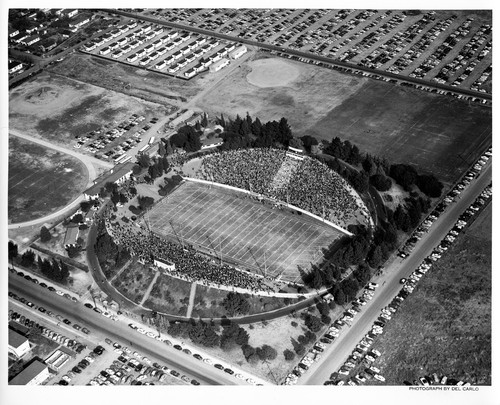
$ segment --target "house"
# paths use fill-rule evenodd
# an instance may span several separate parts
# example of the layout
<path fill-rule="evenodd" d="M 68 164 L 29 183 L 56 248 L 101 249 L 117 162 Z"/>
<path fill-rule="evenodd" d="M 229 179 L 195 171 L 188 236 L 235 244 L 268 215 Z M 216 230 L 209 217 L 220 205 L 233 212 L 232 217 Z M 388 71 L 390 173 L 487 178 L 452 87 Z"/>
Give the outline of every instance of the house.
<path fill-rule="evenodd" d="M 83 15 L 79 15 L 79 16 L 70 22 L 69 21 L 69 25 L 71 28 L 75 28 L 77 29 L 86 24 L 90 21 L 90 18 L 87 16 Z"/>
<path fill-rule="evenodd" d="M 12 38 L 19 34 L 19 30 L 12 28 L 9 27 L 8 34 L 10 39 L 11 38 Z"/>
<path fill-rule="evenodd" d="M 117 184 L 121 184 L 128 180 L 132 174 L 132 169 L 136 163 L 130 162 L 126 162 L 118 165 L 112 169 L 107 173 L 97 180 L 94 181 L 94 185 L 84 191 L 84 195 L 86 199 L 94 199 L 99 197 L 99 193 L 102 188 L 109 182 Z"/>
<path fill-rule="evenodd" d="M 25 39 L 29 37 L 30 36 L 24 33 L 17 33 L 19 34 L 15 35 L 12 37 L 11 38 L 14 42 L 19 43 Z"/>
<path fill-rule="evenodd" d="M 61 16 L 69 18 L 71 18 L 77 15 L 78 14 L 78 10 L 76 9 L 63 9 L 62 13 L 61 11 Z"/>
<path fill-rule="evenodd" d="M 23 66 L 23 65 L 21 62 L 9 61 L 8 67 L 9 71 L 9 74 L 12 74 L 21 70 L 22 70 Z"/>
<path fill-rule="evenodd" d="M 64 240 L 64 246 L 67 250 L 70 247 L 76 247 L 78 243 L 79 229 L 78 225 L 71 225 L 73 226 L 69 226 L 66 228 L 66 232 Z"/>
<path fill-rule="evenodd" d="M 23 336 L 14 330 L 10 328 L 8 330 L 9 335 L 8 336 L 8 352 L 14 354 L 18 358 L 23 356 L 30 351 L 30 347 L 29 340 L 24 336 Z"/>
<path fill-rule="evenodd" d="M 231 52 L 229 56 L 233 59 L 237 59 L 247 52 L 248 51 L 245 45 L 242 45 Z"/>
<path fill-rule="evenodd" d="M 212 148 L 219 146 L 223 144 L 223 140 L 220 138 L 216 137 L 216 138 L 202 140 L 201 142 L 202 144 L 201 148 L 202 150 Z"/>
<path fill-rule="evenodd" d="M 17 375 L 9 381 L 9 385 L 39 385 L 43 383 L 49 376 L 49 371 L 47 365 L 41 361 L 37 359 L 35 359 L 24 369 Z"/>
<path fill-rule="evenodd" d="M 229 59 L 223 58 L 222 59 L 212 64 L 209 68 L 211 73 L 212 72 L 216 72 L 229 65 L 230 62 Z"/>
<path fill-rule="evenodd" d="M 55 39 L 51 37 L 52 38 L 47 38 L 47 39 L 41 42 L 40 46 L 43 52 L 48 52 L 53 49 L 57 46 L 57 43 Z"/>
<path fill-rule="evenodd" d="M 30 36 L 20 41 L 21 44 L 28 46 L 32 45 L 35 43 L 40 41 L 40 37 L 38 36 Z"/>

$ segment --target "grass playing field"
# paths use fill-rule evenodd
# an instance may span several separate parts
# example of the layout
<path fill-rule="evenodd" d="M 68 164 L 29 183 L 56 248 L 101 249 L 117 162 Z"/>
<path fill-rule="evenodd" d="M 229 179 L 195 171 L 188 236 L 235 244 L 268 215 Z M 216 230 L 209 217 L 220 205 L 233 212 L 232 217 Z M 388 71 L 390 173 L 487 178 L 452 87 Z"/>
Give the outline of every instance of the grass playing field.
<path fill-rule="evenodd" d="M 322 254 L 320 250 L 339 238 L 342 234 L 333 228 L 297 215 L 271 208 L 244 196 L 218 188 L 186 182 L 171 194 L 156 205 L 147 215 L 152 231 L 169 239 L 191 244 L 216 256 L 222 255 L 223 260 L 253 271 L 259 274 L 266 274 L 270 276 L 277 276 L 281 274 L 283 280 L 292 281 L 301 279 L 297 267 L 308 268 L 311 262 L 317 262 Z"/>
<path fill-rule="evenodd" d="M 42 146 L 14 137 L 10 137 L 9 142 L 8 204 L 8 219 L 14 223 L 29 220 L 51 213 L 64 206 L 78 196 L 86 186 L 88 179 L 88 173 L 83 163 L 72 157 Z"/>

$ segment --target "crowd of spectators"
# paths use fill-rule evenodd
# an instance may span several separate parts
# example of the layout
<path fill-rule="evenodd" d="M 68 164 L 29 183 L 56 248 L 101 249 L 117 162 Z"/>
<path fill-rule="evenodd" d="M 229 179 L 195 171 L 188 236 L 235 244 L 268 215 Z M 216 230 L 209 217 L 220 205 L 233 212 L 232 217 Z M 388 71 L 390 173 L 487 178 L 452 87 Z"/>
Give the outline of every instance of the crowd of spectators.
<path fill-rule="evenodd" d="M 299 207 L 323 218 L 337 223 L 346 224 L 353 219 L 357 210 L 361 208 L 354 195 L 349 191 L 350 187 L 342 177 L 317 160 L 307 157 L 300 161 L 287 157 L 285 150 L 270 149 L 245 149 L 212 154 L 203 159 L 202 168 L 198 175 L 203 179 L 236 187 L 254 192 Z"/>
<path fill-rule="evenodd" d="M 267 148 L 260 148 L 256 149 L 250 149 L 234 150 L 221 153 L 215 153 L 208 156 L 204 157 L 202 164 L 201 177 L 206 180 L 224 184 L 242 189 L 249 190 L 259 194 L 268 195 L 267 191 L 274 177 L 280 168 L 286 156 L 286 152 L 283 150 Z"/>
<path fill-rule="evenodd" d="M 255 292 L 265 291 L 269 293 L 273 291 L 264 278 L 237 269 L 229 265 L 217 263 L 211 259 L 197 252 L 193 247 L 186 244 L 182 245 L 170 242 L 154 234 L 142 229 L 135 228 L 128 224 L 124 225 L 107 222 L 106 227 L 109 234 L 113 236 L 115 242 L 125 247 L 141 261 L 152 264 L 154 259 L 161 260 L 167 260 L 175 264 L 175 270 L 169 271 L 172 276 L 177 276 L 190 281 L 202 281 L 205 285 L 226 286 L 232 286 Z"/>

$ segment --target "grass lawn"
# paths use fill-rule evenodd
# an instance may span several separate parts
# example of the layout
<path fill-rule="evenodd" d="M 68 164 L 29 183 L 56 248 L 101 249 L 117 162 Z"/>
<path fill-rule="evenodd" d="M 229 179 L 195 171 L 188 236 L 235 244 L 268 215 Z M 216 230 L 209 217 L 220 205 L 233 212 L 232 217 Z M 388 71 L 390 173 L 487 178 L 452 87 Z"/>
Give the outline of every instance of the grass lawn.
<path fill-rule="evenodd" d="M 385 377 L 387 385 L 401 385 L 405 379 L 411 382 L 419 377 L 435 373 L 476 385 L 491 385 L 491 291 L 492 263 L 491 259 L 492 215 L 491 203 L 476 219 L 466 231 L 457 238 L 456 242 L 431 269 L 388 324 L 383 335 L 372 346 L 383 354 L 375 363 Z M 371 379 L 370 384 L 382 384 Z"/>
<path fill-rule="evenodd" d="M 157 311 L 174 315 L 186 316 L 190 293 L 191 285 L 192 283 L 162 274 L 161 274 L 156 281 L 147 300 L 145 301 L 144 306 L 153 309 Z"/>
<path fill-rule="evenodd" d="M 149 269 L 149 267 L 139 263 L 135 263 L 127 267 L 118 277 L 114 279 L 112 283 L 116 289 L 129 299 L 139 304 L 143 297 L 155 274 L 155 272 Z"/>

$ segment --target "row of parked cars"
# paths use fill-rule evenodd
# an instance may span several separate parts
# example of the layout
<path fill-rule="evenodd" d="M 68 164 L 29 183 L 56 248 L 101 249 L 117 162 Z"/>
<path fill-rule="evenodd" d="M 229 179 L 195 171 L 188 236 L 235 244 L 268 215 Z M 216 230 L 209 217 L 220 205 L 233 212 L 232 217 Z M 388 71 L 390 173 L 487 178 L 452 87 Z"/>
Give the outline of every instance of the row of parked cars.
<path fill-rule="evenodd" d="M 473 168 L 467 172 L 447 195 L 414 231 L 406 241 L 402 248 L 398 252 L 398 256 L 405 259 L 413 249 L 415 245 L 428 230 L 446 208 L 471 182 L 478 174 L 481 169 L 488 161 L 492 154 L 492 148 L 490 148 L 483 153 Z M 441 253 L 448 248 L 447 242 L 453 242 L 453 240 L 449 241 L 445 241 L 441 249 Z M 436 259 L 439 258 L 440 251 L 432 257 Z M 477 203 L 470 208 L 473 210 L 477 208 Z"/>
<path fill-rule="evenodd" d="M 13 274 L 17 275 L 40 286 L 40 287 L 45 288 L 50 291 L 54 292 L 58 295 L 62 296 L 74 302 L 78 302 L 77 298 L 71 295 L 60 290 L 58 290 L 52 286 L 47 285 L 45 282 L 40 282 L 40 280 L 35 277 L 28 275 L 30 274 L 25 274 L 21 271 L 17 271 L 13 268 L 9 268 L 9 271 Z"/>
<path fill-rule="evenodd" d="M 388 306 L 382 309 L 379 317 L 374 323 L 370 332 L 358 344 L 351 355 L 337 373 L 333 373 L 330 380 L 324 383 L 327 385 L 341 385 L 345 384 L 344 380 L 340 379 L 340 375 L 347 375 L 361 363 L 366 367 L 363 373 L 358 373 L 353 378 L 349 379 L 347 383 L 351 385 L 358 385 L 363 382 L 372 377 L 380 381 L 385 381 L 385 378 L 380 374 L 380 370 L 376 369 L 371 365 L 380 355 L 379 351 L 370 348 L 378 335 L 382 334 L 387 322 L 392 319 L 393 314 L 398 310 L 401 304 L 414 290 L 418 282 L 429 270 L 433 264 L 450 245 L 455 239 L 473 215 L 478 211 L 481 206 L 485 204 L 487 198 L 491 197 L 491 186 L 488 186 L 475 201 L 459 218 L 453 227 L 441 242 L 425 260 L 412 272 L 408 278 L 403 278 L 399 281 L 404 285 Z M 423 385 L 427 385 L 432 384 L 432 379 L 422 378 L 414 384 Z M 446 384 L 446 377 L 441 384 L 442 384 Z M 370 372 L 377 372 L 372 375 Z M 460 383 L 456 380 L 456 384 Z M 452 381 L 452 385 L 456 385 Z"/>
<path fill-rule="evenodd" d="M 193 354 L 188 348 L 184 348 L 181 344 L 172 343 L 169 339 L 163 338 L 161 336 L 157 335 L 152 332 L 140 327 L 139 327 L 131 323 L 128 326 L 132 329 L 142 334 L 171 346 L 175 349 L 184 353 L 188 355 L 191 355 L 198 360 L 205 362 L 207 364 L 212 365 L 216 368 L 230 375 L 234 375 L 234 377 L 247 382 L 253 385 L 260 385 L 250 377 L 246 378 L 243 374 L 236 373 L 230 368 L 217 363 L 215 365 L 212 360 L 208 358 L 204 358 L 199 354 L 195 353 Z"/>
<path fill-rule="evenodd" d="M 61 380 L 56 384 L 59 385 L 67 386 L 77 374 L 80 374 L 95 361 L 97 357 L 102 355 L 105 350 L 102 346 L 98 345 L 86 355 L 83 359 L 79 361 L 77 365 L 73 366 L 71 370 L 61 377 Z"/>
<path fill-rule="evenodd" d="M 78 353 L 79 353 L 87 346 L 73 339 L 71 339 L 44 326 L 33 320 L 13 310 L 9 310 L 9 319 L 29 328 L 34 328 L 40 331 L 41 334 L 46 337 L 69 348 Z"/>

